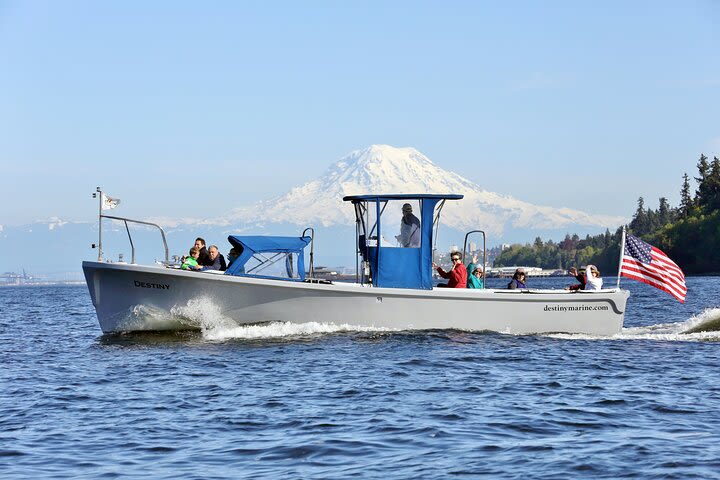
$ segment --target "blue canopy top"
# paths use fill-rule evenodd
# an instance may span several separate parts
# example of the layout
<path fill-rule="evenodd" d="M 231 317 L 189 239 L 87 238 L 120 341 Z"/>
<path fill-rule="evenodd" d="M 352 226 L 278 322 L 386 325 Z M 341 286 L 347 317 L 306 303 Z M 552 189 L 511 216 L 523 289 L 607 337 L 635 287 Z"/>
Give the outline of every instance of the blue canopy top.
<path fill-rule="evenodd" d="M 227 238 L 230 243 L 238 252 L 238 258 L 230 265 L 225 274 L 232 275 L 243 275 L 245 265 L 255 254 L 264 253 L 274 253 L 297 254 L 297 270 L 300 282 L 305 279 L 304 256 L 304 249 L 310 242 L 312 238 L 308 236 L 300 237 L 264 236 L 236 236 L 232 235 Z M 288 272 L 288 276 L 292 277 L 291 273 L 292 265 L 286 265 Z"/>
<path fill-rule="evenodd" d="M 345 201 L 362 201 L 391 200 L 434 199 L 438 200 L 442 199 L 457 200 L 462 199 L 464 195 L 458 194 L 367 194 L 363 195 L 356 195 L 346 196 L 342 199 Z"/>

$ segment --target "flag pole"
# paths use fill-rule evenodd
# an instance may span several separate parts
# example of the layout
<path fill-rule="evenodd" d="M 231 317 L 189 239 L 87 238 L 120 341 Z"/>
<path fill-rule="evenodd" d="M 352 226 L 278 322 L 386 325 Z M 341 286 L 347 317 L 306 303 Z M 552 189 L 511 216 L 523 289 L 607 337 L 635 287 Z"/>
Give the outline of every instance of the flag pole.
<path fill-rule="evenodd" d="M 96 191 L 98 192 L 99 202 L 99 215 L 98 219 L 99 225 L 98 232 L 99 230 L 98 249 L 98 262 L 102 262 L 102 214 L 103 194 L 101 188 L 97 186 Z"/>
<path fill-rule="evenodd" d="M 625 225 L 623 225 L 622 230 L 621 243 L 621 247 L 618 268 L 617 279 L 617 283 L 616 288 L 619 289 L 620 287 L 620 281 L 622 265 L 622 261 L 624 254 L 625 239 L 626 235 Z"/>

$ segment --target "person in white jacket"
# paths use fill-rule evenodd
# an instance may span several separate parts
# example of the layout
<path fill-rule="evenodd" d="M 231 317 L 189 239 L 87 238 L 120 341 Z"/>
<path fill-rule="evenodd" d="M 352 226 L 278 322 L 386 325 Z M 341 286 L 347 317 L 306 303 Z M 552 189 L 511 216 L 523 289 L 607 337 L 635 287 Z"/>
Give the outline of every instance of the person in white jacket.
<path fill-rule="evenodd" d="M 590 264 L 586 266 L 585 274 L 586 278 L 586 282 L 584 290 L 598 290 L 602 289 L 603 280 L 600 276 L 600 273 L 596 266 Z"/>

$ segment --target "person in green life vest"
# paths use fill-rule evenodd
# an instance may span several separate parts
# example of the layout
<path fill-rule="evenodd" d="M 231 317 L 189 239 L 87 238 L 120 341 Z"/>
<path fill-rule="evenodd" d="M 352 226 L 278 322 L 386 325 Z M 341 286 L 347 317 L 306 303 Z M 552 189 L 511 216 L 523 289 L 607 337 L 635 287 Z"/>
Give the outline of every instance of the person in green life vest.
<path fill-rule="evenodd" d="M 467 280 L 467 288 L 476 289 L 484 289 L 483 271 L 481 266 L 477 265 L 478 260 L 477 255 L 473 255 L 472 262 L 467 265 L 467 272 L 469 272 Z"/>
<path fill-rule="evenodd" d="M 201 268 L 198 264 L 197 260 L 199 256 L 200 250 L 198 247 L 194 246 L 189 250 L 189 256 L 185 258 L 181 266 L 181 269 L 186 270 L 197 270 Z"/>

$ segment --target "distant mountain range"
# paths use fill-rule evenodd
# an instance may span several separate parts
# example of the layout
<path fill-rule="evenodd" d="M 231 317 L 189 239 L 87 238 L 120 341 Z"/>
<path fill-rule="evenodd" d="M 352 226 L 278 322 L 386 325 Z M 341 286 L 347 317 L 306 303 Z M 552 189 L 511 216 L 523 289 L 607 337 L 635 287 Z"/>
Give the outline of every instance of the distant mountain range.
<path fill-rule="evenodd" d="M 464 195 L 463 200 L 446 203 L 442 217 L 442 228 L 447 230 L 439 239 L 439 248 L 444 249 L 443 239 L 456 244 L 461 243 L 463 232 L 482 228 L 489 236 L 490 245 L 521 241 L 532 241 L 536 236 L 561 240 L 566 233 L 598 233 L 608 228 L 612 230 L 627 220 L 621 217 L 591 214 L 574 209 L 539 206 L 508 196 L 488 191 L 455 173 L 444 170 L 414 148 L 397 148 L 385 145 L 373 145 L 364 149 L 354 151 L 329 167 L 322 176 L 275 198 L 236 208 L 221 219 L 186 220 L 168 217 L 147 219 L 165 226 L 172 253 L 184 253 L 197 235 L 204 236 L 208 241 L 222 246 L 229 233 L 299 234 L 305 226 L 315 226 L 317 234 L 316 260 L 332 265 L 354 264 L 353 249 L 354 215 L 351 207 L 342 201 L 343 196 L 373 193 L 451 193 Z M 0 226 L 0 244 L 6 251 L 14 251 L 18 245 L 33 245 L 32 256 L 7 256 L 0 259 L 0 271 L 17 271 L 24 268 L 34 273 L 77 270 L 82 259 L 92 259 L 94 251 L 84 248 L 97 239 L 97 225 L 55 219 L 51 221 L 18 227 Z M 116 227 L 107 229 L 105 252 L 110 255 L 123 251 L 128 259 L 130 254 L 124 232 Z M 139 234 L 137 250 L 145 252 L 144 242 L 146 238 L 158 258 L 158 238 L 153 237 L 153 231 Z M 119 209 L 112 214 L 123 216 Z M 139 260 L 148 261 L 141 254 Z"/>

